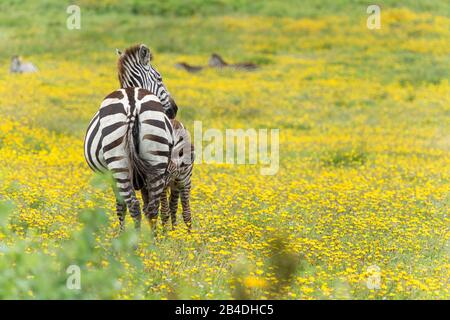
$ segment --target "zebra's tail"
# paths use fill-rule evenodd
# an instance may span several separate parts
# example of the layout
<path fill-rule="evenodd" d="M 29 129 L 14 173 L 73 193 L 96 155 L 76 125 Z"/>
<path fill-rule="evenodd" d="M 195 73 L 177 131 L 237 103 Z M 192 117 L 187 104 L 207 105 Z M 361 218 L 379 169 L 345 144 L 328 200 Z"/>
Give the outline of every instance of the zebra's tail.
<path fill-rule="evenodd" d="M 126 135 L 126 146 L 128 154 L 128 165 L 133 187 L 135 190 L 139 190 L 143 188 L 146 182 L 146 178 L 151 174 L 153 170 L 152 165 L 140 157 L 139 152 L 139 125 L 138 116 L 137 114 L 130 117 Z"/>

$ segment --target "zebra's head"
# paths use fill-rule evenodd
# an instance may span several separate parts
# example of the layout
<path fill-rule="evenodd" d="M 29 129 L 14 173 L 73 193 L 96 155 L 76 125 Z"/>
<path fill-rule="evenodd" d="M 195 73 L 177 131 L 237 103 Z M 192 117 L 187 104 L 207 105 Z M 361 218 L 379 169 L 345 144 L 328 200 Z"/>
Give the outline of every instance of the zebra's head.
<path fill-rule="evenodd" d="M 122 52 L 120 50 L 116 49 L 118 56 L 119 54 L 118 67 L 118 75 L 121 87 L 121 88 L 140 87 L 148 90 L 158 97 L 162 104 L 168 117 L 171 119 L 175 118 L 178 108 L 176 104 L 163 82 L 161 74 L 151 65 L 152 58 L 152 54 L 147 46 L 143 44 L 139 44 L 131 47 Z"/>
<path fill-rule="evenodd" d="M 16 55 L 11 58 L 10 72 L 18 72 L 20 69 L 21 61 L 19 56 Z"/>

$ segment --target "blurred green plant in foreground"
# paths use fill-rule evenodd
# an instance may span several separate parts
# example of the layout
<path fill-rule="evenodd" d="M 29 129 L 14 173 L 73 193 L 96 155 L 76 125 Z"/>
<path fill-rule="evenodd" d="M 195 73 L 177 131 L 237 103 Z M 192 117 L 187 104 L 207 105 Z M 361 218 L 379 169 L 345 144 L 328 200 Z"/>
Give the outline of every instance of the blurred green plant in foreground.
<path fill-rule="evenodd" d="M 143 268 L 134 249 L 137 245 L 138 235 L 131 229 L 111 241 L 105 239 L 106 225 L 108 219 L 104 210 L 100 209 L 83 210 L 78 216 L 83 228 L 74 232 L 72 238 L 53 245 L 43 252 L 39 250 L 37 242 L 31 240 L 35 235 L 29 235 L 24 239 L 18 237 L 11 229 L 8 223 L 9 217 L 13 215 L 14 205 L 10 202 L 1 202 L 0 207 L 0 229 L 2 236 L 0 247 L 0 299 L 113 299 L 122 286 L 122 281 L 128 276 L 124 266 L 129 266 L 138 270 Z M 80 270 L 80 288 L 74 288 L 70 286 L 71 269 Z M 136 292 L 136 297 L 140 293 Z"/>
<path fill-rule="evenodd" d="M 0 205 L 0 299 L 115 299 L 127 281 L 132 281 L 135 295 L 129 298 L 152 298 L 150 291 L 144 284 L 144 267 L 139 256 L 138 242 L 143 239 L 147 243 L 144 235 L 140 235 L 132 228 L 113 238 L 107 235 L 109 221 L 105 210 L 99 208 L 82 210 L 78 216 L 81 228 L 75 231 L 70 239 L 57 242 L 43 250 L 35 239 L 40 236 L 31 232 L 24 238 L 16 234 L 10 221 L 13 220 L 15 205 L 9 201 L 2 201 Z M 289 251 L 289 245 L 281 236 L 268 239 L 272 254 L 267 261 L 267 268 L 273 275 L 273 280 L 270 284 L 261 278 L 252 276 L 249 270 L 252 264 L 243 259 L 235 263 L 234 272 L 230 286 L 234 299 L 251 299 L 255 290 L 262 290 L 271 298 L 282 298 L 296 273 L 303 269 L 300 257 Z M 177 299 L 181 296 L 191 296 L 195 293 L 182 281 L 175 281 L 173 286 L 168 291 L 167 299 Z M 108 177 L 95 176 L 91 183 L 98 188 L 104 189 L 108 182 Z M 162 241 L 150 239 L 156 245 L 153 241 Z M 76 281 L 71 281 L 76 277 Z"/>

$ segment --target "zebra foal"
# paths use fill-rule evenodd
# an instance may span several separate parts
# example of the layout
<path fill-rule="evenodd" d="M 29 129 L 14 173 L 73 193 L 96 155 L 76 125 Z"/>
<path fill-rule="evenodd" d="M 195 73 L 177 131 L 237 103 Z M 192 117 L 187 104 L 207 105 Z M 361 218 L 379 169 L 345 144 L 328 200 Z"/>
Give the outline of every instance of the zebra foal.
<path fill-rule="evenodd" d="M 182 207 L 182 213 L 183 219 L 189 230 L 191 229 L 191 216 L 190 201 L 191 179 L 195 156 L 194 151 L 194 147 L 191 141 L 189 133 L 182 123 L 176 120 L 172 120 L 173 129 L 174 145 L 171 154 L 171 160 L 169 165 L 170 175 L 166 186 L 161 196 L 161 218 L 163 225 L 167 224 L 170 215 L 172 227 L 176 226 L 178 203 L 180 198 Z M 170 190 L 170 199 L 168 203 L 167 195 Z"/>

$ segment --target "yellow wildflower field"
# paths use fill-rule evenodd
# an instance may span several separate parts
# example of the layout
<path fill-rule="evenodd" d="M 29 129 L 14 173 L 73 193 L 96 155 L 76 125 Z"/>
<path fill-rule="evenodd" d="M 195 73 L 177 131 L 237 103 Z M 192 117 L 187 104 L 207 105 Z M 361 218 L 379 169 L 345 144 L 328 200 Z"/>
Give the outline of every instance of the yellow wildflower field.
<path fill-rule="evenodd" d="M 193 232 L 188 234 L 181 224 L 176 230 L 164 232 L 159 228 L 157 240 L 149 237 L 150 229 L 144 226 L 135 253 L 143 267 L 140 271 L 123 260 L 123 272 L 109 298 L 195 299 L 268 298 L 299 299 L 391 299 L 414 298 L 448 299 L 450 274 L 448 255 L 449 234 L 450 148 L 449 124 L 450 88 L 448 77 L 422 82 L 389 80 L 399 74 L 409 65 L 391 52 L 395 50 L 431 55 L 436 63 L 449 67 L 450 18 L 403 9 L 388 9 L 383 16 L 383 26 L 378 32 L 365 29 L 365 15 L 356 25 L 345 17 L 329 15 L 314 19 L 255 16 L 244 19 L 230 15 L 216 18 L 216 22 L 238 38 L 246 58 L 259 60 L 260 68 L 253 72 L 206 69 L 193 75 L 173 66 L 178 60 L 200 65 L 207 61 L 208 52 L 193 54 L 154 51 L 155 63 L 179 106 L 178 117 L 193 134 L 193 121 L 201 121 L 204 129 L 251 128 L 280 129 L 280 170 L 273 176 L 260 175 L 260 165 L 195 164 L 191 205 L 193 216 Z M 5 231 L 0 233 L 0 241 L 10 246 L 24 238 L 34 244 L 24 250 L 30 253 L 39 252 L 44 256 L 57 256 L 55 248 L 64 247 L 82 227 L 77 215 L 84 209 L 104 208 L 108 214 L 105 238 L 97 244 L 101 250 L 110 250 L 110 242 L 117 237 L 118 222 L 115 216 L 113 195 L 109 187 L 102 187 L 85 162 L 83 154 L 83 137 L 89 121 L 105 96 L 117 88 L 115 44 L 109 48 L 66 56 L 51 52 L 25 57 L 38 65 L 40 72 L 33 74 L 9 74 L 6 59 L 0 66 L 0 201 L 11 201 L 15 207 L 9 217 L 8 229 L 18 237 L 11 238 Z M 83 261 L 86 274 L 112 263 L 105 259 L 98 265 Z M 325 51 L 330 46 L 348 50 L 339 57 Z M 189 17 L 182 22 L 187 25 L 199 26 L 199 17 Z M 375 289 L 369 285 L 376 269 L 379 284 Z M 93 287 L 89 287 L 90 297 L 104 297 Z M 31 287 L 26 293 L 31 297 L 40 297 L 40 293 Z M 231 60 L 244 60 L 233 51 Z M 128 215 L 127 229 L 134 228 Z M 67 266 L 62 264 L 59 268 L 64 275 Z M 308 34 L 300 42 L 298 34 Z M 117 46 L 133 44 L 122 41 Z M 271 33 L 275 27 L 281 35 Z M 151 40 L 143 40 L 151 48 Z M 321 55 L 311 54 L 316 49 Z"/>

